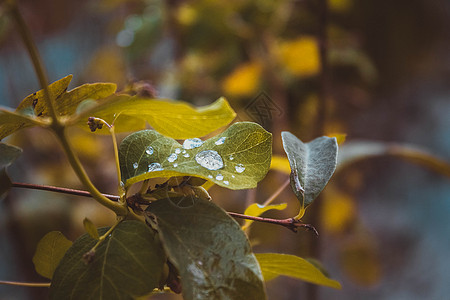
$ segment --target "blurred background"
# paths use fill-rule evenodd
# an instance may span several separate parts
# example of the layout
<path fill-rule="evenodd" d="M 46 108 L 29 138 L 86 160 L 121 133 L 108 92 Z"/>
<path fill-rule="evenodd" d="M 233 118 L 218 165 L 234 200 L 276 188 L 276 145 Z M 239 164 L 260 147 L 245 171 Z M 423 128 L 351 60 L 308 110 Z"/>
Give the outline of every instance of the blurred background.
<path fill-rule="evenodd" d="M 87 82 L 115 82 L 120 90 L 137 81 L 145 80 L 152 85 L 158 97 L 183 100 L 198 105 L 208 104 L 224 95 L 238 114 L 237 121 L 249 120 L 259 123 L 274 134 L 274 155 L 284 156 L 280 138 L 280 131 L 289 130 L 305 142 L 323 134 L 334 135 L 346 134 L 345 146 L 360 140 L 409 144 L 422 148 L 446 161 L 450 161 L 450 2 L 445 0 L 358 1 L 354 0 L 263 0 L 197 1 L 119 0 L 42 1 L 23 0 L 18 3 L 36 41 L 52 82 L 73 73 L 72 88 Z M 321 262 L 331 277 L 341 282 L 343 290 L 324 288 L 312 289 L 302 282 L 281 277 L 267 283 L 269 299 L 447 299 L 450 292 L 450 261 L 447 256 L 450 245 L 450 180 L 440 173 L 389 155 L 378 155 L 339 168 L 321 197 L 307 210 L 305 219 L 319 229 L 320 237 L 316 238 L 309 232 L 294 233 L 283 228 L 265 224 L 253 224 L 249 235 L 256 252 L 280 252 L 315 258 Z M 46 280 L 35 273 L 32 258 L 37 242 L 50 230 L 59 230 L 73 240 L 84 232 L 82 221 L 87 215 L 98 227 L 110 225 L 115 216 L 91 200 L 39 191 L 14 189 L 0 203 L 0 279 L 33 282 Z M 54 137 L 40 129 L 27 129 L 8 138 L 7 142 L 24 148 L 23 156 L 8 170 L 13 181 L 82 188 Z M 30 61 L 11 20 L 0 10 L 0 105 L 14 107 L 26 96 L 40 89 Z M 117 185 L 110 139 L 73 129 L 71 138 L 93 181 L 105 193 L 116 193 Z M 213 187 L 210 191 L 214 201 L 229 211 L 242 212 L 252 201 L 263 202 L 289 177 L 285 173 L 272 169 L 255 191 L 234 191 Z M 46 299 L 46 289 L 0 286 L 0 299 Z M 299 205 L 291 191 L 287 189 L 274 202 L 288 204 L 288 209 L 280 212 L 267 212 L 267 216 L 283 218 L 295 215 Z M 364 144 L 363 152 L 372 153 L 377 144 Z M 180 299 L 169 294 L 157 299 Z"/>

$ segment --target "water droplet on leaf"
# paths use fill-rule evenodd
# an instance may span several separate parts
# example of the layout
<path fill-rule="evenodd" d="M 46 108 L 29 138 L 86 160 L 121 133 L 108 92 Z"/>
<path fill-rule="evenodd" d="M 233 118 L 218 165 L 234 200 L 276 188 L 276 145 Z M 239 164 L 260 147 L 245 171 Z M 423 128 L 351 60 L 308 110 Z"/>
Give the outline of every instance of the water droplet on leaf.
<path fill-rule="evenodd" d="M 212 175 L 208 175 L 208 178 L 212 179 L 214 177 Z"/>
<path fill-rule="evenodd" d="M 206 150 L 198 153 L 195 157 L 196 162 L 202 166 L 203 167 L 209 170 L 217 170 L 223 168 L 224 166 L 222 158 L 218 153 L 217 151 L 211 150 Z"/>
<path fill-rule="evenodd" d="M 186 154 L 182 155 L 186 158 L 190 157 L 190 156 L 187 152 Z"/>
<path fill-rule="evenodd" d="M 229 158 L 229 160 L 233 160 L 234 159 L 233 155 L 230 155 Z"/>
<path fill-rule="evenodd" d="M 235 169 L 237 173 L 241 173 L 244 172 L 245 168 L 243 164 L 237 164 L 235 167 Z"/>
<path fill-rule="evenodd" d="M 224 181 L 224 184 L 229 185 L 229 181 Z"/>
<path fill-rule="evenodd" d="M 138 168 L 138 164 L 136 161 L 133 165 L 133 168 L 136 169 Z"/>
<path fill-rule="evenodd" d="M 183 148 L 186 149 L 191 149 L 199 147 L 205 142 L 200 139 L 201 138 L 195 138 L 191 139 L 186 139 L 183 144 Z"/>
<path fill-rule="evenodd" d="M 175 151 L 176 154 L 180 154 L 181 153 L 181 149 L 180 148 L 176 148 Z"/>
<path fill-rule="evenodd" d="M 177 159 L 177 155 L 176 153 L 172 153 L 167 159 L 169 162 L 173 162 Z"/>
<path fill-rule="evenodd" d="M 145 152 L 149 155 L 153 154 L 154 152 L 154 150 L 152 146 L 149 146 L 147 147 Z"/>
<path fill-rule="evenodd" d="M 174 163 L 173 166 L 174 167 L 176 168 L 178 165 L 177 163 Z"/>
<path fill-rule="evenodd" d="M 160 165 L 162 164 L 156 163 L 152 163 L 148 165 L 148 172 L 159 171 L 163 170 L 162 166 Z"/>
<path fill-rule="evenodd" d="M 224 179 L 223 175 L 221 174 L 219 174 L 215 177 L 217 178 L 215 179 L 220 181 Z"/>
<path fill-rule="evenodd" d="M 216 145 L 220 145 L 224 143 L 226 138 L 227 137 L 222 137 L 218 139 L 215 143 Z"/>

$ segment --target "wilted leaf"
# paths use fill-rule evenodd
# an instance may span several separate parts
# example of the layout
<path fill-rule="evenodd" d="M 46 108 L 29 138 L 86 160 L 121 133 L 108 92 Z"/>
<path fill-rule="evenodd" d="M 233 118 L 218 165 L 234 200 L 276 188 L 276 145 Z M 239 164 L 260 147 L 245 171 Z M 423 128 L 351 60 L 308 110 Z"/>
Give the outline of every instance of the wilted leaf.
<path fill-rule="evenodd" d="M 337 168 L 340 170 L 351 164 L 367 159 L 376 157 L 389 156 L 398 157 L 417 164 L 421 165 L 430 169 L 447 177 L 450 177 L 450 163 L 418 147 L 413 145 L 394 143 L 371 141 L 353 141 L 345 144 L 341 149 L 338 158 L 338 163 Z"/>
<path fill-rule="evenodd" d="M 86 84 L 67 92 L 68 87 L 73 75 L 69 75 L 49 85 L 48 88 L 52 99 L 54 103 L 57 114 L 61 116 L 70 115 L 74 113 L 78 105 L 83 101 L 87 99 L 93 99 L 97 100 L 109 96 L 114 93 L 117 85 L 110 83 L 104 83 Z M 45 120 L 49 117 L 48 108 L 44 96 L 43 89 L 26 97 L 19 105 L 14 113 L 4 109 L 0 111 L 0 139 L 9 135 L 22 128 L 39 125 L 34 119 Z"/>
<path fill-rule="evenodd" d="M 48 111 L 45 102 L 44 93 L 42 89 L 38 91 L 24 98 L 15 111 L 18 113 L 23 112 L 28 112 L 25 114 L 31 114 L 30 118 L 25 119 L 21 120 L 16 118 L 13 120 L 5 120 L 10 124 L 4 124 L 4 122 L 0 120 L 0 140 L 7 136 L 22 128 L 29 127 L 36 124 L 32 122 L 31 117 L 44 118 L 48 116 Z M 55 99 L 67 90 L 67 88 L 72 78 L 72 74 L 49 85 L 48 88 L 52 98 Z M 3 112 L 0 113 L 1 119 L 5 118 L 4 117 Z"/>
<path fill-rule="evenodd" d="M 221 186 L 233 189 L 253 188 L 266 174 L 270 166 L 271 150 L 271 134 L 255 123 L 245 122 L 240 122 L 234 124 L 221 134 L 209 139 L 204 142 L 199 139 L 187 140 L 182 146 L 177 141 L 164 136 L 153 130 L 146 130 L 134 133 L 124 139 L 119 148 L 119 156 L 122 178 L 126 186 L 147 179 L 157 177 L 167 177 L 189 175 L 203 178 Z"/>
<path fill-rule="evenodd" d="M 209 105 L 196 108 L 184 102 L 159 99 L 155 99 L 141 98 L 136 96 L 120 95 L 101 100 L 99 105 L 82 112 L 70 122 L 85 122 L 87 118 L 92 116 L 101 118 L 110 123 L 118 116 L 115 126 L 116 132 L 132 131 L 144 129 L 147 122 L 157 131 L 164 135 L 177 139 L 183 139 L 204 136 L 230 123 L 235 117 L 235 113 L 224 98 L 220 98 L 215 102 Z"/>
<path fill-rule="evenodd" d="M 254 299 L 265 299 L 264 285 L 260 269 L 250 247 L 248 240 L 236 221 L 230 217 L 220 208 L 210 201 L 186 197 L 182 198 L 162 199 L 151 203 L 147 210 L 156 217 L 164 247 L 171 260 L 180 273 L 183 288 L 182 292 L 184 299 L 189 300 L 230 299 L 241 300 Z M 183 207 L 175 205 L 175 203 L 183 204 Z"/>
<path fill-rule="evenodd" d="M 83 220 L 83 224 L 86 231 L 93 239 L 98 240 L 99 238 L 98 230 L 97 229 L 90 219 L 86 218 Z"/>
<path fill-rule="evenodd" d="M 259 253 L 255 255 L 260 265 L 265 281 L 268 281 L 282 275 L 291 277 L 311 283 L 330 287 L 338 289 L 342 289 L 340 283 L 327 277 L 315 266 L 313 264 L 302 258 L 292 255 L 273 253 Z"/>
<path fill-rule="evenodd" d="M 85 100 L 89 99 L 93 100 L 97 100 L 105 98 L 113 94 L 116 90 L 116 85 L 112 83 L 94 83 L 92 84 L 84 84 L 60 95 L 57 99 L 56 97 L 55 106 L 57 111 L 61 116 L 74 114 L 79 104 Z"/>
<path fill-rule="evenodd" d="M 304 143 L 289 132 L 282 132 L 283 147 L 288 157 L 291 168 L 291 187 L 299 200 L 301 205 L 300 212 L 296 218 L 301 218 L 304 212 L 304 208 L 311 204 L 314 200 L 325 187 L 335 170 L 337 157 L 338 148 L 336 138 L 325 137 L 320 137 L 308 143 Z"/>
<path fill-rule="evenodd" d="M 120 299 L 130 299 L 147 294 L 159 285 L 163 268 L 166 258 L 153 231 L 143 223 L 138 221 L 123 221 L 115 229 L 96 250 L 95 255 L 90 257 L 90 263 L 86 263 L 83 256 L 98 242 L 86 234 L 77 239 L 72 246 L 66 253 L 55 271 L 50 290 L 50 299 L 103 299 L 107 300 Z M 108 228 L 101 228 L 98 233 L 104 234 Z"/>
<path fill-rule="evenodd" d="M 266 206 L 256 203 L 254 203 L 249 206 L 246 209 L 244 213 L 246 215 L 258 217 L 268 210 L 274 210 L 272 209 L 279 210 L 283 210 L 287 207 L 286 203 L 271 205 L 266 205 Z M 249 227 L 253 222 L 252 220 L 246 220 L 244 225 L 243 225 L 242 229 L 245 229 Z"/>
<path fill-rule="evenodd" d="M 0 199 L 11 187 L 12 183 L 9 177 L 6 172 L 6 168 L 16 160 L 22 153 L 22 149 L 11 145 L 5 144 L 0 142 Z"/>
<path fill-rule="evenodd" d="M 64 255 L 71 246 L 72 242 L 65 237 L 61 232 L 57 231 L 53 231 L 46 234 L 39 242 L 35 253 L 33 257 L 33 262 L 36 270 L 40 275 L 50 279 L 52 279 L 54 272 Z"/>

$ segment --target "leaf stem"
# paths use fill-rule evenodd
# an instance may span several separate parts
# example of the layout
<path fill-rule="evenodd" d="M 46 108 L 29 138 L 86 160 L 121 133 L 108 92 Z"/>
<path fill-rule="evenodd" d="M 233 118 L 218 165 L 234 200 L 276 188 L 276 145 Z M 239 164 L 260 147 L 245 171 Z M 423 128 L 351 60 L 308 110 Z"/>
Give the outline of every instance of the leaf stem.
<path fill-rule="evenodd" d="M 61 127 L 62 128 L 54 128 L 54 130 L 59 139 L 71 165 L 80 180 L 88 190 L 94 199 L 101 204 L 115 212 L 119 216 L 126 216 L 129 212 L 126 206 L 126 203 L 120 204 L 122 203 L 115 202 L 109 199 L 101 193 L 98 190 L 93 184 L 89 178 L 81 163 L 76 155 L 67 138 L 65 128 Z"/>
<path fill-rule="evenodd" d="M 52 283 L 32 283 L 24 282 L 6 281 L 0 281 L 0 284 L 17 286 L 34 287 L 50 287 L 50 284 Z"/>
<path fill-rule="evenodd" d="M 10 0 L 8 1 L 10 12 L 17 26 L 17 28 L 22 39 L 28 52 L 37 76 L 41 87 L 44 93 L 44 99 L 50 115 L 52 119 L 52 123 L 59 126 L 59 121 L 48 87 L 48 78 L 44 68 L 36 46 L 33 40 L 30 32 L 20 12 L 17 4 L 15 0 Z"/>

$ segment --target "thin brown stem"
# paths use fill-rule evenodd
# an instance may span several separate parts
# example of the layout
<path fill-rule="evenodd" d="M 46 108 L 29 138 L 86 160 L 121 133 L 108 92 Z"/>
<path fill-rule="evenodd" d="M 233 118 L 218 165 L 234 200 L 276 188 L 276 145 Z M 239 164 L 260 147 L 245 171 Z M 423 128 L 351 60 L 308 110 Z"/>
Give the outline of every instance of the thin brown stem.
<path fill-rule="evenodd" d="M 50 287 L 50 283 L 34 283 L 24 282 L 6 281 L 0 281 L 0 284 L 9 285 L 19 286 L 30 287 Z"/>
<path fill-rule="evenodd" d="M 231 216 L 237 218 L 245 219 L 260 222 L 268 223 L 282 226 L 287 228 L 296 233 L 298 228 L 304 228 L 313 231 L 318 237 L 318 233 L 317 231 L 312 225 L 308 224 L 301 223 L 300 221 L 293 218 L 281 219 L 277 219 L 258 217 L 241 214 L 232 212 L 226 212 Z"/>
<path fill-rule="evenodd" d="M 275 219 L 269 218 L 257 217 L 231 212 L 226 212 L 231 216 L 237 218 L 250 220 L 260 222 L 269 223 L 285 227 L 293 231 L 293 232 L 297 232 L 297 228 L 304 228 L 312 231 L 318 236 L 318 232 L 312 225 L 308 224 L 301 223 L 300 221 L 293 218 L 283 219 Z M 90 193 L 86 191 L 73 189 L 63 188 L 45 185 L 30 184 L 22 183 L 18 183 L 16 182 L 12 184 L 12 187 L 25 188 L 32 189 L 49 191 L 80 196 L 87 197 L 93 197 Z M 115 195 L 101 194 L 113 201 L 118 201 L 120 197 Z"/>
<path fill-rule="evenodd" d="M 42 185 L 23 183 L 14 182 L 13 184 L 12 182 L 12 187 L 21 188 L 33 189 L 38 190 L 42 190 L 56 192 L 60 193 L 86 197 L 92 197 L 92 195 L 87 191 L 78 190 L 74 189 L 58 187 L 46 185 Z M 107 194 L 102 194 L 109 199 L 114 201 L 118 201 L 119 200 L 119 196 Z"/>

